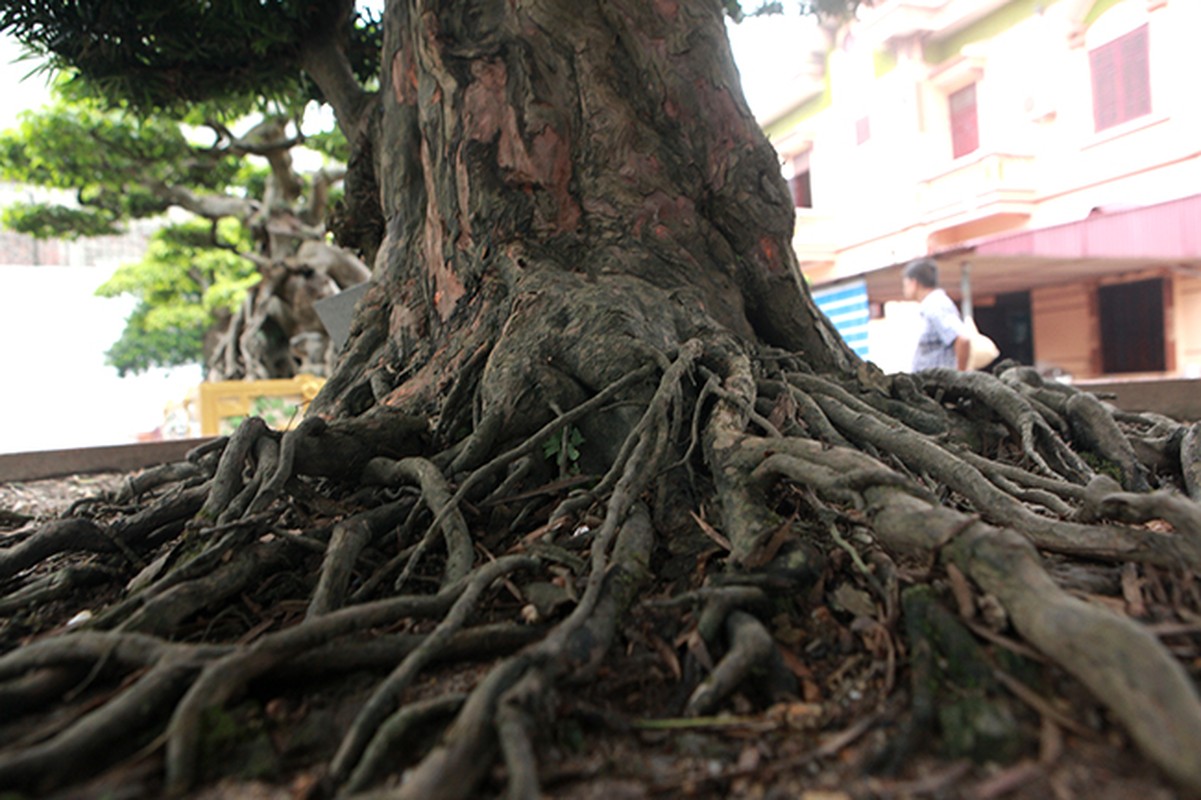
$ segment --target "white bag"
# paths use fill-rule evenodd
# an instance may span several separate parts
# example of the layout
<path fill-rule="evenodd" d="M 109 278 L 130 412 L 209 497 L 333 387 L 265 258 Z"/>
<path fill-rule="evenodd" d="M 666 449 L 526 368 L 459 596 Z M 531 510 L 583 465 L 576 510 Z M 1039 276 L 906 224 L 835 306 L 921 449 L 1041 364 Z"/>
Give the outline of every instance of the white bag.
<path fill-rule="evenodd" d="M 979 370 L 987 366 L 999 356 L 999 349 L 993 340 L 987 336 L 979 332 L 972 318 L 968 317 L 965 321 L 966 332 L 970 342 L 970 348 L 967 366 L 967 370 Z"/>

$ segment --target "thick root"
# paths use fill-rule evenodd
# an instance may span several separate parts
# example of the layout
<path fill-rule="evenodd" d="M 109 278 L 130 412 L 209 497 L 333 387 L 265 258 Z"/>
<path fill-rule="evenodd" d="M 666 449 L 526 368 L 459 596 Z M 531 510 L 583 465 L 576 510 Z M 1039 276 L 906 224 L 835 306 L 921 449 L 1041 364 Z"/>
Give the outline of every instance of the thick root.
<path fill-rule="evenodd" d="M 1201 740 L 1201 698 L 1188 675 L 1155 637 L 1133 621 L 1070 597 L 1050 580 L 1030 542 L 1013 532 L 995 528 L 948 509 L 932 507 L 892 488 L 872 491 L 874 528 L 884 540 L 912 545 L 918 530 L 926 550 L 939 552 L 1001 601 L 1020 634 L 1082 681 L 1121 720 L 1146 754 L 1177 780 L 1194 791 L 1201 790 L 1201 763 L 1196 758 L 1195 743 Z"/>
<path fill-rule="evenodd" d="M 233 436 L 180 464 L 129 481 L 117 500 L 145 505 L 126 515 L 99 499 L 38 530 L 20 532 L 0 556 L 0 607 L 18 615 L 28 602 L 51 608 L 87 591 L 93 615 L 64 632 L 65 610 L 29 626 L 0 659 L 0 698 L 18 735 L 0 751 L 0 783 L 41 793 L 77 779 L 50 766 L 68 759 L 86 773 L 103 771 L 139 747 L 162 764 L 164 792 L 181 797 L 220 774 L 213 720 L 284 716 L 285 697 L 338 708 L 343 729 L 326 733 L 307 767 L 333 795 L 462 799 L 505 785 L 511 798 L 540 797 L 549 769 L 546 749 L 565 695 L 630 679 L 628 663 L 670 681 L 674 726 L 801 713 L 844 733 L 804 749 L 796 765 L 836 752 L 886 716 L 901 734 L 893 748 L 877 748 L 865 762 L 902 775 L 932 737 L 959 737 L 956 752 L 1020 755 L 1020 712 L 1081 732 L 1088 730 L 995 663 L 997 648 L 1060 667 L 1110 713 L 1147 759 L 1189 790 L 1201 791 L 1194 744 L 1201 739 L 1201 699 L 1181 661 L 1144 625 L 1084 599 L 1109 591 L 1139 609 L 1138 564 L 1147 582 L 1178 575 L 1171 600 L 1184 628 L 1201 604 L 1193 573 L 1201 564 L 1197 429 L 1160 418 L 1120 414 L 1069 387 L 1050 387 L 1018 369 L 990 375 L 817 376 L 795 355 L 751 352 L 736 339 L 707 330 L 666 356 L 638 351 L 645 363 L 591 391 L 556 374 L 572 390 L 511 430 L 513 402 L 447 416 L 449 427 L 477 418 L 473 432 L 446 442 L 410 415 L 381 408 L 338 423 L 313 419 L 282 435 L 251 419 Z M 846 720 L 852 690 L 819 685 L 809 650 L 855 653 L 840 665 L 874 688 L 874 717 Z M 978 674 L 953 684 L 987 686 L 966 703 L 943 704 L 932 687 L 950 651 L 970 653 Z M 1059 585 L 1073 559 L 1113 564 L 1075 595 Z M 479 353 L 454 391 L 466 401 L 493 372 Z M 616 436 L 578 459 L 565 444 L 601 427 Z M 59 704 L 78 718 L 49 728 L 32 719 Z M 1036 547 L 1056 555 L 1059 571 L 1049 572 Z M 897 686 L 910 686 L 909 710 L 902 715 Z M 1001 727 L 1005 746 L 987 744 Z"/>

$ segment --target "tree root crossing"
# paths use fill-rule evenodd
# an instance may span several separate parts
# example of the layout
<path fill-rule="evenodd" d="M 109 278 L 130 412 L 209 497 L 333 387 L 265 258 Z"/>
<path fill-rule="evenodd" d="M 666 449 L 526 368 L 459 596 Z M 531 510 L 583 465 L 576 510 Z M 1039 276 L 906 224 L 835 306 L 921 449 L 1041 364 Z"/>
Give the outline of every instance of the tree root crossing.
<path fill-rule="evenodd" d="M 1004 364 L 993 373 L 815 375 L 800 357 L 715 337 L 691 339 L 566 405 L 556 396 L 524 427 L 486 412 L 457 440 L 385 405 L 331 422 L 314 417 L 285 433 L 250 418 L 228 440 L 130 480 L 121 494 L 7 536 L 0 554 L 3 622 L 0 679 L 0 787 L 40 795 L 127 773 L 171 797 L 247 772 L 252 762 L 229 753 L 270 752 L 269 779 L 283 786 L 304 777 L 314 797 L 541 797 L 556 721 L 571 709 L 564 693 L 611 681 L 618 663 L 653 662 L 675 689 L 649 712 L 671 723 L 807 701 L 826 727 L 846 721 L 835 698 L 823 695 L 807 657 L 823 648 L 815 619 L 837 626 L 875 688 L 876 713 L 898 705 L 910 712 L 872 768 L 897 771 L 932 738 L 971 755 L 983 735 L 1029 718 L 1094 733 L 1029 686 L 1038 669 L 1097 706 L 1161 773 L 1191 792 L 1201 792 L 1201 710 L 1196 671 L 1157 636 L 1137 588 L 1158 576 L 1177 575 L 1176 617 L 1153 622 L 1195 630 L 1201 611 L 1194 577 L 1201 566 L 1198 426 L 1121 412 L 1080 389 L 1046 383 L 1029 369 Z M 1083 564 L 1122 575 L 1116 598 L 1074 579 Z M 1013 749 L 991 738 L 988 758 Z"/>

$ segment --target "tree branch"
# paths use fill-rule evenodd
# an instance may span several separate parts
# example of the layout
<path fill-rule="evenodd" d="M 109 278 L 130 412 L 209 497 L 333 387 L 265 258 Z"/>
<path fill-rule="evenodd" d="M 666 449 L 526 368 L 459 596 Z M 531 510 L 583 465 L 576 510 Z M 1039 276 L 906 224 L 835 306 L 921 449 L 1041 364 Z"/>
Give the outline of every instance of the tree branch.
<path fill-rule="evenodd" d="M 312 187 L 307 205 L 302 211 L 302 217 L 308 224 L 313 224 L 324 219 L 328 207 L 330 188 L 345 178 L 346 168 L 324 168 L 311 175 Z"/>
<path fill-rule="evenodd" d="M 184 209 L 206 218 L 214 220 L 224 217 L 234 217 L 245 221 L 258 210 L 260 204 L 251 200 L 225 195 L 199 195 L 185 187 L 176 185 L 170 186 L 158 183 L 147 186 L 156 195 Z"/>
<path fill-rule="evenodd" d="M 356 140 L 364 110 L 369 103 L 372 93 L 366 91 L 359 83 L 344 52 L 331 37 L 305 41 L 301 48 L 301 63 L 305 71 L 314 81 L 333 108 L 339 127 L 348 140 L 352 142 Z"/>

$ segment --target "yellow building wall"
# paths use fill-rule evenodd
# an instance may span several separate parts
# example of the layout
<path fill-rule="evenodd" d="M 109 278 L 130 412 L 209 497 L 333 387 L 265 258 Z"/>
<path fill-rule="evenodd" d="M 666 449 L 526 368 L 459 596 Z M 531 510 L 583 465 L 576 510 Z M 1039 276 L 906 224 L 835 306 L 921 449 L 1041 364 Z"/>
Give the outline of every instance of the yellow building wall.
<path fill-rule="evenodd" d="M 1177 370 L 1186 377 L 1201 377 L 1201 277 L 1185 276 L 1177 275 L 1174 280 L 1174 301 L 1173 308 L 1177 359 L 1176 357 Z"/>
<path fill-rule="evenodd" d="M 1096 373 L 1093 343 L 1099 341 L 1093 291 L 1091 287 L 1075 284 L 1067 286 L 1044 287 L 1031 291 L 1031 314 L 1032 318 L 1035 366 L 1041 370 L 1060 369 L 1075 378 L 1093 377 Z"/>

